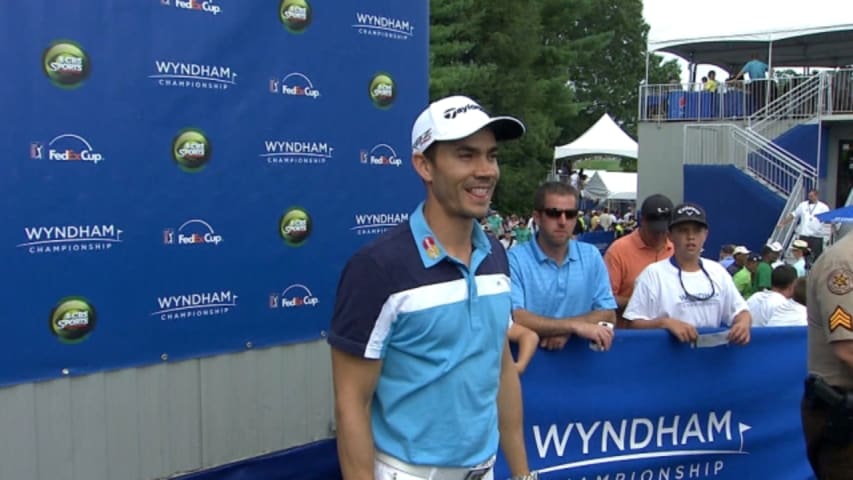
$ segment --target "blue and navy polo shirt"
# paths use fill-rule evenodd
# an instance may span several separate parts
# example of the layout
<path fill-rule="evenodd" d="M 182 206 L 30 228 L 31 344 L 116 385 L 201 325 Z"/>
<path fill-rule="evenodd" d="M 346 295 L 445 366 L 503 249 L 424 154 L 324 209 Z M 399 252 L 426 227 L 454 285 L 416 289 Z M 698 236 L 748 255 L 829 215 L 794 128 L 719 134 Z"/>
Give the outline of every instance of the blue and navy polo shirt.
<path fill-rule="evenodd" d="M 596 310 L 609 310 L 616 309 L 616 303 L 612 291 L 606 266 L 600 253 L 594 245 L 574 240 L 569 241 L 568 253 L 562 264 L 558 264 L 544 253 L 538 243 L 538 239 L 534 238 L 530 242 L 517 246 L 509 251 L 512 282 L 512 299 L 513 309 L 523 309 L 538 315 L 554 318 L 561 318 L 583 315 Z"/>
<path fill-rule="evenodd" d="M 498 446 L 497 398 L 501 360 L 511 315 L 509 268 L 505 252 L 496 239 L 487 236 L 472 220 L 473 246 L 470 268 L 448 255 L 425 221 L 421 203 L 410 218 L 356 253 L 348 262 L 341 276 L 328 341 L 335 348 L 363 358 L 384 360 L 371 407 L 372 432 L 376 449 L 411 464 L 450 467 L 470 467 L 485 461 L 496 454 Z"/>

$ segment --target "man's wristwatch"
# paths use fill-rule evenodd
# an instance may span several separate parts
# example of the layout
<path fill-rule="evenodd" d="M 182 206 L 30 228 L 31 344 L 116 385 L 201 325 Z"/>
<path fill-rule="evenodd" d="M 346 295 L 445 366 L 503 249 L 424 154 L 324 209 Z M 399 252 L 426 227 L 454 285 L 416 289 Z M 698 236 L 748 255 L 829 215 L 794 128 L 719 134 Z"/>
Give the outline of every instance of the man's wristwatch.
<path fill-rule="evenodd" d="M 517 475 L 510 478 L 509 480 L 538 480 L 539 478 L 538 473 L 536 472 L 530 472 L 530 473 L 522 475 Z"/>

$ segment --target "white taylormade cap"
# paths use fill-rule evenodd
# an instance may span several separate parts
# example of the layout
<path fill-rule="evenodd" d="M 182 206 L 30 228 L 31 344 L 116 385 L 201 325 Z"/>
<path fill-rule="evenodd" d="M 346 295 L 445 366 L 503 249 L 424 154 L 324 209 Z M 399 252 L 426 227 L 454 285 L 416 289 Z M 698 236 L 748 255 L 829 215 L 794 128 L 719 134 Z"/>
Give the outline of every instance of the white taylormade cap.
<path fill-rule="evenodd" d="M 417 152 L 423 152 L 436 141 L 450 141 L 457 140 L 470 136 L 485 127 L 489 127 L 494 133 L 497 141 L 516 139 L 525 133 L 525 126 L 521 121 L 513 117 L 506 116 L 490 117 L 479 104 L 467 97 L 461 96 L 452 96 L 444 98 L 433 103 L 419 115 L 413 127 L 412 134 L 412 149 Z"/>

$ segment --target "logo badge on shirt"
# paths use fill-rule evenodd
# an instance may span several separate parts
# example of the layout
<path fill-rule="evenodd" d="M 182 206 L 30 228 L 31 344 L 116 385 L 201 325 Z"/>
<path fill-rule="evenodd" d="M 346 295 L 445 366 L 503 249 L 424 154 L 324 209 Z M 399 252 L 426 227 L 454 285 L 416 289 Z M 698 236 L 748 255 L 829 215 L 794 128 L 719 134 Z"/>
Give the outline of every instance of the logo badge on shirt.
<path fill-rule="evenodd" d="M 439 248 L 432 236 L 426 236 L 422 241 L 422 245 L 427 255 L 431 259 L 435 259 L 439 257 L 441 253 Z"/>
<path fill-rule="evenodd" d="M 845 268 L 832 270 L 829 275 L 827 281 L 827 287 L 830 292 L 836 295 L 844 295 L 852 291 L 853 291 L 853 272 Z"/>
<path fill-rule="evenodd" d="M 853 331 L 853 317 L 840 306 L 837 306 L 829 318 L 829 326 L 830 332 L 834 332 L 837 328 L 843 328 L 849 331 Z"/>

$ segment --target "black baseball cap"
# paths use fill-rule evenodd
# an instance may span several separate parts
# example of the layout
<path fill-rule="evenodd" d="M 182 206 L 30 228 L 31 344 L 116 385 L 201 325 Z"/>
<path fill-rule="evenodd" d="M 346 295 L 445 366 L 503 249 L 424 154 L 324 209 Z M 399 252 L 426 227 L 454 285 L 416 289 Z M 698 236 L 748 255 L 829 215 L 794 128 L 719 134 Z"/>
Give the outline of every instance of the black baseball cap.
<path fill-rule="evenodd" d="M 703 208 L 697 204 L 693 203 L 681 203 L 673 211 L 672 218 L 669 225 L 670 230 L 675 225 L 686 223 L 697 223 L 707 228 L 708 226 L 707 218 Z"/>
<path fill-rule="evenodd" d="M 640 214 L 641 221 L 648 226 L 651 230 L 659 233 L 666 231 L 670 222 L 673 205 L 672 201 L 666 196 L 662 194 L 653 194 L 646 198 L 641 205 Z"/>

